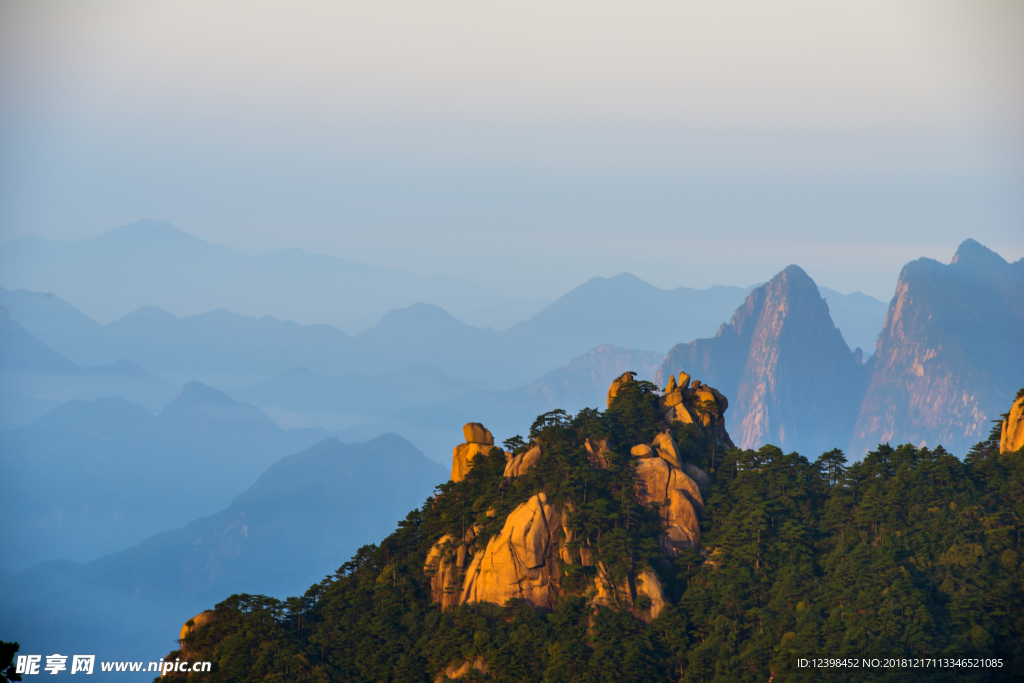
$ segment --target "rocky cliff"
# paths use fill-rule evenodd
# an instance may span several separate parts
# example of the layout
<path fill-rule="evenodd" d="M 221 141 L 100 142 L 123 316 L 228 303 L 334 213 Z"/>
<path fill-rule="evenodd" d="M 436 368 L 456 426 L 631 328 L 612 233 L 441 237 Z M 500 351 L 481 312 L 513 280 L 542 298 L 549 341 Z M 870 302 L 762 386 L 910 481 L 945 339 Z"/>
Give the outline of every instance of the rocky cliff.
<path fill-rule="evenodd" d="M 973 239 L 963 242 L 948 266 L 924 257 L 903 267 L 876 350 L 873 373 L 856 424 L 850 454 L 855 457 L 884 442 L 934 446 L 939 444 L 959 455 L 988 434 L 990 421 L 1003 412 L 1024 379 L 1024 259 L 1011 264 Z"/>
<path fill-rule="evenodd" d="M 1015 452 L 1024 448 L 1024 389 L 1020 389 L 1014 402 L 1001 424 L 1000 433 L 1000 453 Z"/>
<path fill-rule="evenodd" d="M 511 452 L 492 449 L 493 437 L 481 424 L 471 423 L 464 427 L 465 442 L 453 451 L 453 483 L 465 482 L 471 486 L 474 469 L 503 464 L 501 495 L 518 490 L 527 498 L 502 515 L 494 502 L 460 527 L 460 533 L 445 533 L 433 545 L 424 560 L 424 572 L 430 577 L 431 595 L 442 609 L 460 604 L 522 602 L 538 608 L 551 608 L 562 595 L 585 595 L 593 605 L 629 609 L 644 622 L 657 616 L 666 600 L 661 580 L 653 564 L 633 560 L 633 556 L 611 555 L 588 528 L 587 487 L 580 500 L 544 489 L 544 473 L 559 457 L 557 445 L 540 435 Z M 621 502 L 626 503 L 626 527 L 632 514 L 643 516 L 645 512 L 630 512 L 629 501 L 646 512 L 663 558 L 674 558 L 685 550 L 700 550 L 700 521 L 711 481 L 705 471 L 686 461 L 674 437 L 675 432 L 726 448 L 733 446 L 722 419 L 729 403 L 719 391 L 684 378 L 679 384 L 673 377 L 659 398 L 652 393 L 646 406 L 654 412 L 650 440 L 640 443 L 617 443 L 611 437 L 584 439 L 585 462 L 598 482 L 626 475 L 628 484 L 618 490 Z M 608 410 L 614 412 L 622 394 L 635 394 L 639 384 L 633 373 L 626 373 L 612 383 L 608 393 Z M 462 490 L 453 488 L 444 495 L 459 496 Z M 591 507 L 599 489 L 591 491 Z"/>
<path fill-rule="evenodd" d="M 753 290 L 728 323 L 722 325 L 715 337 L 677 345 L 669 352 L 657 378 L 660 383 L 681 372 L 702 376 L 735 400 L 727 425 L 741 448 L 755 448 L 768 443 L 811 456 L 849 443 L 870 366 L 862 365 L 860 348 L 851 352 L 830 317 L 828 307 L 811 278 L 800 268 L 792 264 L 764 285 Z"/>

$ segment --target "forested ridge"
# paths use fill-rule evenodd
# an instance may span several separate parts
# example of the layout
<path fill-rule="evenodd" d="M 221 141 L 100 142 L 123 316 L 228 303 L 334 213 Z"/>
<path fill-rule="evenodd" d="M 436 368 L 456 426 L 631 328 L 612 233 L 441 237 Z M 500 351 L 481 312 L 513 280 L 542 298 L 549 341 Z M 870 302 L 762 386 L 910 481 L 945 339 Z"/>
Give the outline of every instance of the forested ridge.
<path fill-rule="evenodd" d="M 1024 454 L 999 453 L 999 429 L 961 460 L 941 449 L 882 446 L 851 465 L 838 449 L 811 459 L 767 445 L 756 451 L 717 451 L 693 424 L 674 428 L 681 457 L 709 473 L 712 481 L 700 527 L 702 548 L 669 560 L 658 550 L 658 515 L 636 503 L 628 445 L 647 441 L 661 428 L 655 385 L 638 381 L 623 388 L 608 411 L 585 410 L 574 416 L 558 411 L 539 417 L 526 440 L 515 437 L 504 444 L 514 454 L 540 442 L 545 456 L 524 477 L 503 478 L 506 457 L 499 448 L 477 458 L 465 481 L 445 484 L 380 544 L 363 547 L 349 562 L 301 596 L 285 600 L 237 594 L 217 605 L 213 621 L 189 634 L 171 658 L 213 661 L 212 672 L 191 674 L 190 681 L 433 681 L 454 663 L 483 662 L 487 671 L 470 669 L 460 680 L 552 681 L 636 681 L 991 680 L 1019 680 L 1024 674 L 1024 559 L 1020 545 L 1024 521 Z M 554 609 L 541 611 L 521 603 L 461 605 L 441 611 L 433 600 L 423 561 L 437 539 L 477 523 L 483 537 L 495 534 L 508 511 L 540 490 L 576 511 L 571 522 L 616 577 L 643 565 L 658 572 L 669 602 L 648 625 L 627 608 L 595 607 L 585 596 L 596 569 L 567 564 Z M 1000 656 L 1006 660 L 1002 670 L 825 671 L 794 668 L 794 657 L 884 656 Z M 587 439 L 606 439 L 612 450 L 608 469 L 592 469 L 584 446 Z"/>

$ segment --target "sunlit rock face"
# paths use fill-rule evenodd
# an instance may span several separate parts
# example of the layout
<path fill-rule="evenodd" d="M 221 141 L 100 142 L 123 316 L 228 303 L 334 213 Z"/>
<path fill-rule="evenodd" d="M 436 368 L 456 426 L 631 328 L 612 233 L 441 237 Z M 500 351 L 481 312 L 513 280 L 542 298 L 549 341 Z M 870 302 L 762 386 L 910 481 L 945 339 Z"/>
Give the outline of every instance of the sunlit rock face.
<path fill-rule="evenodd" d="M 487 454 L 494 445 L 493 435 L 481 423 L 468 423 L 462 428 L 466 442 L 455 447 L 453 451 L 453 461 L 451 479 L 457 482 L 463 480 L 471 467 L 474 458 L 481 453 Z"/>
<path fill-rule="evenodd" d="M 1024 259 L 1011 264 L 972 239 L 963 243 L 948 266 L 930 259 L 919 259 L 904 266 L 873 360 L 875 368 L 859 414 L 850 451 L 855 457 L 881 443 L 910 443 L 932 447 L 940 445 L 961 456 L 974 444 L 988 437 L 990 422 L 1005 411 L 1024 379 Z"/>
<path fill-rule="evenodd" d="M 687 410 L 683 401 L 671 406 L 677 420 L 705 424 L 731 411 L 723 422 L 739 448 L 756 448 L 769 442 L 786 450 L 797 450 L 812 456 L 835 447 L 844 447 L 850 440 L 869 371 L 860 361 L 862 354 L 849 349 L 829 315 L 828 307 L 812 279 L 796 265 L 787 267 L 766 284 L 753 290 L 728 323 L 722 326 L 715 337 L 678 345 L 669 352 L 656 379 L 667 384 L 670 377 L 682 372 L 678 386 L 688 383 L 700 399 Z M 718 408 L 718 414 L 695 415 L 694 405 Z M 723 395 L 734 397 L 731 406 Z"/>
<path fill-rule="evenodd" d="M 1000 453 L 1015 452 L 1024 448 L 1024 396 L 1020 396 L 1013 404 L 1007 416 L 1001 424 L 1000 441 Z"/>
<path fill-rule="evenodd" d="M 557 588 L 559 570 L 556 560 L 562 535 L 560 510 L 549 501 L 544 492 L 540 492 L 514 509 L 508 516 L 500 533 L 490 539 L 484 551 L 477 554 L 466 572 L 460 602 L 465 603 L 489 602 L 503 604 L 510 599 L 519 599 L 535 607 L 551 607 Z"/>

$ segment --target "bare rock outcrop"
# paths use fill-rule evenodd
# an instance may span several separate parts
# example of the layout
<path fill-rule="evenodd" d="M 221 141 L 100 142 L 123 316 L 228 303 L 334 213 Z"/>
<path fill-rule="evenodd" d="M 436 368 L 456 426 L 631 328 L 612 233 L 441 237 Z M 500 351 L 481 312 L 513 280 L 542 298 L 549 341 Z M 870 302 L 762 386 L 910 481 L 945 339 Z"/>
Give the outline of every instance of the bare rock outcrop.
<path fill-rule="evenodd" d="M 729 406 L 727 398 L 715 388 L 703 384 L 698 380 L 694 380 L 691 386 L 690 374 L 681 371 L 679 384 L 675 382 L 674 376 L 670 375 L 670 380 L 665 388 L 661 401 L 664 418 L 670 423 L 693 424 L 699 427 L 711 441 L 721 448 L 735 448 L 725 426 L 725 413 Z"/>
<path fill-rule="evenodd" d="M 501 532 L 489 540 L 485 550 L 476 554 L 466 573 L 459 603 L 491 602 L 503 605 L 508 599 L 519 599 L 536 607 L 551 607 L 559 575 L 555 558 L 561 532 L 560 511 L 549 501 L 545 492 L 540 492 L 514 509 L 508 516 Z"/>
<path fill-rule="evenodd" d="M 470 469 L 474 458 L 479 454 L 489 452 L 494 445 L 493 435 L 479 423 L 468 423 L 462 428 L 466 442 L 455 447 L 453 451 L 453 459 L 451 479 L 456 482 L 462 481 Z"/>
<path fill-rule="evenodd" d="M 504 472 L 504 477 L 514 477 L 521 476 L 527 472 L 542 456 L 542 450 L 540 444 L 534 444 L 529 450 L 514 456 L 507 454 L 508 460 Z"/>
<path fill-rule="evenodd" d="M 640 444 L 633 447 L 630 452 L 633 457 L 640 458 L 651 458 L 655 457 L 655 453 L 651 446 L 644 444 Z"/>
<path fill-rule="evenodd" d="M 470 660 L 468 659 L 461 662 L 454 662 L 448 665 L 443 672 L 438 674 L 434 679 L 435 683 L 442 683 L 447 679 L 458 679 L 472 672 L 485 677 L 489 677 L 490 669 L 486 661 L 482 657 L 478 656 Z"/>
<path fill-rule="evenodd" d="M 630 372 L 626 372 L 618 378 L 614 380 L 610 386 L 607 396 L 607 407 L 611 407 L 614 398 L 618 393 L 621 387 L 634 381 L 633 377 L 635 373 Z"/>
<path fill-rule="evenodd" d="M 1000 447 L 1000 453 L 1015 452 L 1024 448 L 1024 395 L 1020 395 L 1013 403 L 1007 416 L 1003 421 L 1001 426 Z"/>
<path fill-rule="evenodd" d="M 669 430 L 667 430 L 655 436 L 652 445 L 658 456 L 674 467 L 681 468 L 681 461 L 679 455 L 677 446 Z"/>
<path fill-rule="evenodd" d="M 628 576 L 617 586 L 613 584 L 603 563 L 598 563 L 598 576 L 594 580 L 596 592 L 591 604 L 612 608 L 627 608 L 639 619 L 648 623 L 657 617 L 667 602 L 663 587 L 656 573 L 649 569 L 645 569 L 632 576 Z"/>
<path fill-rule="evenodd" d="M 457 571 L 456 561 L 462 546 L 454 544 L 455 540 L 451 535 L 445 534 L 431 548 L 424 564 L 424 571 L 431 579 L 431 591 L 433 601 L 439 604 L 444 608 L 458 604 L 460 582 Z"/>
<path fill-rule="evenodd" d="M 464 437 L 467 443 L 475 443 L 490 446 L 494 445 L 493 435 L 480 423 L 467 423 L 463 428 Z"/>
<path fill-rule="evenodd" d="M 179 643 L 181 643 L 181 650 L 183 654 L 188 652 L 188 648 L 184 641 L 186 637 L 202 628 L 215 620 L 216 615 L 214 611 L 210 610 L 206 610 L 185 622 L 179 634 Z"/>
<path fill-rule="evenodd" d="M 658 539 L 662 549 L 668 556 L 675 556 L 684 548 L 699 548 L 700 540 L 699 518 L 703 514 L 704 502 L 698 484 L 681 469 L 670 464 L 661 457 L 637 459 L 635 467 L 636 494 L 639 502 L 646 507 L 657 506 L 665 531 Z"/>
<path fill-rule="evenodd" d="M 585 442 L 585 447 L 587 451 L 590 464 L 594 469 L 607 469 L 610 464 L 610 457 L 611 453 L 608 447 L 606 439 L 595 439 L 593 443 L 588 437 Z"/>

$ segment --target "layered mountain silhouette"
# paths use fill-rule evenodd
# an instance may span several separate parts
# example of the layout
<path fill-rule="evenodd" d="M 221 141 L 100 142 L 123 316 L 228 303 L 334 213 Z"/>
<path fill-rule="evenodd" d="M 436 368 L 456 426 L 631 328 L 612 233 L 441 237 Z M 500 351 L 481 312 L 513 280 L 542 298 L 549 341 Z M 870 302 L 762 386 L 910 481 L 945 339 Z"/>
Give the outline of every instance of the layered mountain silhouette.
<path fill-rule="evenodd" d="M 254 406 L 239 403 L 220 392 L 199 383 L 190 383 L 158 415 L 120 398 L 69 401 L 26 428 L 0 433 L 0 477 L 5 483 L 5 494 L 0 501 L 0 523 L 6 540 L 0 547 L 0 566 L 11 572 L 48 559 L 88 560 L 131 545 L 160 530 L 172 528 L 219 509 L 248 486 L 274 461 L 322 439 L 328 434 L 323 429 L 282 429 Z"/>
<path fill-rule="evenodd" d="M 108 365 L 83 368 L 45 345 L 10 317 L 6 309 L 0 306 L 0 430 L 24 426 L 67 401 L 78 399 L 88 400 L 104 397 L 123 397 L 155 411 L 172 399 L 176 391 L 173 386 L 130 362 L 122 360 Z"/>
<path fill-rule="evenodd" d="M 221 310 L 180 318 L 162 309 L 146 306 L 106 325 L 95 324 L 69 304 L 52 295 L 31 292 L 0 290 L 0 304 L 44 343 L 80 365 L 99 365 L 127 359 L 176 386 L 194 379 L 221 388 L 241 389 L 298 367 L 328 377 L 346 374 L 381 374 L 412 366 L 432 367 L 449 376 L 492 389 L 508 389 L 521 386 L 599 345 L 616 345 L 659 352 L 675 342 L 711 334 L 748 293 L 740 287 L 660 290 L 627 273 L 611 278 L 595 278 L 578 287 L 535 316 L 501 332 L 467 325 L 436 304 L 418 303 L 390 311 L 373 327 L 352 337 L 327 324 L 303 325 L 266 316 L 257 318 Z"/>
<path fill-rule="evenodd" d="M 351 373 L 333 377 L 317 374 L 303 368 L 295 368 L 231 394 L 237 400 L 256 405 L 279 424 L 295 426 L 322 426 L 330 430 L 342 429 L 367 420 L 375 421 L 404 409 L 425 406 L 486 388 L 485 384 L 450 377 L 433 368 L 420 365 L 378 374 Z"/>
<path fill-rule="evenodd" d="M 167 640 L 167 625 L 182 622 L 208 603 L 234 593 L 255 592 L 282 598 L 303 593 L 307 586 L 336 571 L 360 546 L 378 541 L 394 530 L 397 522 L 420 505 L 448 475 L 446 469 L 426 458 L 405 440 L 391 433 L 364 444 L 344 444 L 328 438 L 299 453 L 280 458 L 224 509 L 174 530 L 154 535 L 134 547 L 81 564 L 66 561 L 45 563 L 5 579 L 0 589 L 0 632 L 17 634 L 24 651 L 41 651 L 55 646 L 97 654 L 98 658 L 150 660 L 175 643 Z"/>
<path fill-rule="evenodd" d="M 764 285 L 753 290 L 729 322 L 722 326 L 715 337 L 675 346 L 669 352 L 659 372 L 657 381 L 667 384 L 669 376 L 684 372 L 713 385 L 732 399 L 727 416 L 727 428 L 740 448 L 756 448 L 768 442 L 781 448 L 813 454 L 849 443 L 867 376 L 860 349 L 852 352 L 829 316 L 829 308 L 812 279 L 800 268 L 792 264 Z"/>
<path fill-rule="evenodd" d="M 450 461 L 452 432 L 451 426 L 473 421 L 484 421 L 499 441 L 517 434 L 539 414 L 559 409 L 575 412 L 586 407 L 596 408 L 605 404 L 608 383 L 627 371 L 635 371 L 641 379 L 652 378 L 665 357 L 657 353 L 604 345 L 593 349 L 522 387 L 501 391 L 478 391 L 419 407 L 402 409 L 385 419 L 351 427 L 334 433 L 343 440 L 354 441 L 364 440 L 391 431 L 398 432 L 415 443 L 430 457 L 442 463 Z"/>
<path fill-rule="evenodd" d="M 246 315 L 266 315 L 308 323 L 325 322 L 353 332 L 369 327 L 387 311 L 421 301 L 437 304 L 458 315 L 475 315 L 474 322 L 502 328 L 541 309 L 548 300 L 528 301 L 504 297 L 480 285 L 444 275 L 426 277 L 293 249 L 251 256 L 203 241 L 163 221 L 140 220 L 89 239 L 69 243 L 50 241 L 37 236 L 16 239 L 0 244 L 0 286 L 52 292 L 72 302 L 92 317 L 106 321 L 117 319 L 142 306 L 153 305 L 188 316 L 223 307 Z"/>
<path fill-rule="evenodd" d="M 991 420 L 998 418 L 1024 381 L 1024 259 L 1012 263 L 970 238 L 961 244 L 949 265 L 925 257 L 904 266 L 877 346 L 873 374 L 857 420 L 851 452 L 858 455 L 881 442 L 905 442 L 932 447 L 940 444 L 959 455 L 989 434 Z"/>

